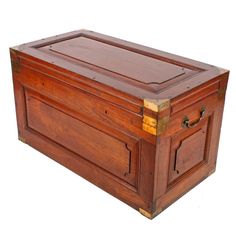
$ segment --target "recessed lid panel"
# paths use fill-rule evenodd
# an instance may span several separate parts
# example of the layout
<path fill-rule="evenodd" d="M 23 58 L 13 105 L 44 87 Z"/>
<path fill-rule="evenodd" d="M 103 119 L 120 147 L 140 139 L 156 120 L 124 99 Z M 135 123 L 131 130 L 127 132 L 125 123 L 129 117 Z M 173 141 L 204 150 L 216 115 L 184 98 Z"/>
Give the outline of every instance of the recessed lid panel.
<path fill-rule="evenodd" d="M 160 84 L 169 80 L 177 77 L 181 75 L 185 74 L 184 68 L 173 64 L 169 63 L 135 52 L 128 50 L 124 48 L 112 45 L 96 40 L 82 36 L 53 44 L 44 48 L 50 51 L 63 56 L 74 59 L 79 63 L 83 62 L 123 76 L 136 81 L 146 84 L 155 83 Z"/>

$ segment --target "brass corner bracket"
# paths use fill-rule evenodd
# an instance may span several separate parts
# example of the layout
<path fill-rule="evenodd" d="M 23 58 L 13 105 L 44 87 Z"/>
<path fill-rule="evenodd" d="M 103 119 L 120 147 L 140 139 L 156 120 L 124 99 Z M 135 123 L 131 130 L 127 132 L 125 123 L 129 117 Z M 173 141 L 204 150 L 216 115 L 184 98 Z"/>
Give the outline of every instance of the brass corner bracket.
<path fill-rule="evenodd" d="M 151 99 L 145 98 L 144 101 L 144 107 L 150 110 L 155 112 L 159 112 L 164 110 L 168 108 L 169 108 L 170 104 L 170 100 L 168 99 L 159 99 L 161 100 Z"/>
<path fill-rule="evenodd" d="M 151 213 L 141 208 L 139 208 L 139 212 L 143 215 L 149 219 L 153 219 L 155 217 L 160 213 L 161 213 L 162 209 L 160 209 L 156 211 L 153 213 Z"/>
<path fill-rule="evenodd" d="M 157 135 L 157 120 L 154 118 L 150 117 L 146 115 L 143 115 L 143 121 L 142 126 L 143 130 L 144 130 L 151 134 L 156 135 Z"/>
<path fill-rule="evenodd" d="M 143 121 L 142 126 L 143 130 L 144 130 L 149 133 L 156 136 L 162 133 L 166 128 L 169 120 L 169 116 L 165 116 L 160 118 L 157 120 L 157 118 L 154 118 L 144 114 L 143 117 Z M 146 108 L 152 111 L 157 113 L 165 110 L 169 108 L 170 106 L 170 100 L 168 99 L 154 100 L 156 99 L 144 99 L 144 108 Z"/>
<path fill-rule="evenodd" d="M 18 136 L 18 140 L 26 144 L 26 142 L 25 138 L 24 138 L 20 136 Z"/>
<path fill-rule="evenodd" d="M 143 215 L 149 219 L 152 219 L 153 217 L 154 216 L 150 213 L 141 208 L 139 208 L 139 212 Z"/>

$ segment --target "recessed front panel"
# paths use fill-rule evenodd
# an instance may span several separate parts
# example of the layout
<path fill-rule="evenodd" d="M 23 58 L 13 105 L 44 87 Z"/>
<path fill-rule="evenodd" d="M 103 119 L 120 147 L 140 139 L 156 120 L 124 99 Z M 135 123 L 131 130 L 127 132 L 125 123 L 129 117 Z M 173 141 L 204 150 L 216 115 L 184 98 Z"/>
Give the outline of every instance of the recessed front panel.
<path fill-rule="evenodd" d="M 31 129 L 61 145 L 65 148 L 75 153 L 98 166 L 134 185 L 135 185 L 135 180 L 137 157 L 137 143 L 127 143 L 111 136 L 95 128 L 90 126 L 76 118 L 69 115 L 57 108 L 53 102 L 33 92 L 27 91 L 26 94 L 27 119 L 28 127 Z"/>
<path fill-rule="evenodd" d="M 32 90 L 40 91 L 40 93 L 46 97 L 51 99 L 78 113 L 87 123 L 92 124 L 96 126 L 102 125 L 104 128 L 111 127 L 116 130 L 126 132 L 126 131 L 133 136 L 141 137 L 150 142 L 155 143 L 155 137 L 150 135 L 142 130 L 142 112 L 141 107 L 138 115 L 135 110 L 131 112 L 125 105 L 115 103 L 112 99 L 108 100 L 107 98 L 105 99 L 97 94 L 92 93 L 86 91 L 83 87 L 79 88 L 75 88 L 66 84 L 61 83 L 60 81 L 51 76 L 29 68 L 24 67 L 20 70 L 26 75 L 21 78 L 21 83 Z M 36 75 L 37 79 L 34 79 Z"/>

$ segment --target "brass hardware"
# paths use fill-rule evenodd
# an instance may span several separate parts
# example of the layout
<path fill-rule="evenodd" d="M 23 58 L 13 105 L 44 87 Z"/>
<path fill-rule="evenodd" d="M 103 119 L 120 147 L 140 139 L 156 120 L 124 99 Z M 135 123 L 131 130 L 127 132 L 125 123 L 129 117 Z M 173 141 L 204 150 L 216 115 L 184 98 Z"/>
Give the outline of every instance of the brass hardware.
<path fill-rule="evenodd" d="M 158 112 L 158 108 L 157 101 L 152 99 L 144 99 L 144 107 L 149 109 L 155 112 Z"/>
<path fill-rule="evenodd" d="M 192 128 L 196 126 L 202 119 L 206 111 L 206 108 L 204 107 L 202 107 L 200 111 L 200 115 L 199 119 L 198 119 L 190 124 L 190 120 L 189 120 L 188 116 L 185 116 L 183 119 L 182 123 L 182 127 L 187 128 Z"/>
<path fill-rule="evenodd" d="M 139 212 L 146 217 L 150 219 L 154 218 L 153 217 L 153 214 L 150 213 L 141 208 L 139 208 Z"/>
<path fill-rule="evenodd" d="M 147 124 L 148 125 L 153 127 L 157 127 L 157 120 L 154 118 L 144 115 L 143 118 L 143 123 Z"/>
<path fill-rule="evenodd" d="M 165 130 L 169 120 L 169 116 L 162 117 L 157 119 L 149 116 L 147 115 L 143 115 L 143 121 L 142 128 L 149 133 L 154 135 L 158 135 L 162 133 Z M 164 110 L 169 108 L 170 104 L 170 100 L 168 99 L 154 100 L 156 99 L 144 99 L 144 107 L 152 111 L 156 112 L 160 112 Z"/>
<path fill-rule="evenodd" d="M 150 133 L 154 135 L 157 135 L 157 120 L 154 118 L 144 115 L 143 118 L 143 122 L 142 126 L 143 130 L 148 131 L 146 132 Z"/>
<path fill-rule="evenodd" d="M 158 100 L 158 111 L 160 112 L 169 108 L 170 106 L 170 100 L 168 99 L 162 99 Z"/>
<path fill-rule="evenodd" d="M 144 115 L 143 118 L 143 122 L 142 126 L 143 130 L 144 130 L 151 134 L 156 135 L 160 135 L 166 128 L 169 121 L 169 117 L 167 116 L 160 118 L 157 122 L 157 120 L 151 117 Z"/>
<path fill-rule="evenodd" d="M 161 100 L 149 99 L 145 98 L 144 101 L 144 107 L 151 110 L 151 111 L 158 112 L 159 112 L 168 108 L 169 108 L 170 102 L 170 100 L 168 99 L 159 99 Z"/>
<path fill-rule="evenodd" d="M 157 125 L 157 135 L 159 135 L 163 132 L 164 132 L 167 127 L 169 120 L 169 116 L 165 116 L 165 117 L 159 119 Z"/>
<path fill-rule="evenodd" d="M 26 144 L 26 141 L 23 137 L 19 136 L 18 137 L 19 141 L 20 141 Z"/>
<path fill-rule="evenodd" d="M 155 216 L 161 213 L 163 210 L 162 208 L 158 208 L 155 213 L 154 216 Z"/>
<path fill-rule="evenodd" d="M 209 171 L 208 176 L 212 175 L 216 170 L 215 166 L 211 171 L 210 169 L 210 173 Z"/>
<path fill-rule="evenodd" d="M 141 208 L 139 208 L 139 212 L 143 215 L 149 219 L 152 219 L 160 213 L 162 212 L 162 208 L 157 209 L 154 213 L 150 213 L 145 210 Z"/>
<path fill-rule="evenodd" d="M 11 62 L 12 70 L 14 73 L 18 73 L 20 70 L 20 58 L 14 58 L 16 59 L 12 59 Z"/>
<path fill-rule="evenodd" d="M 157 129 L 154 127 L 148 126 L 147 124 L 143 123 L 142 127 L 144 131 L 145 131 L 151 134 L 156 135 L 157 135 Z"/>

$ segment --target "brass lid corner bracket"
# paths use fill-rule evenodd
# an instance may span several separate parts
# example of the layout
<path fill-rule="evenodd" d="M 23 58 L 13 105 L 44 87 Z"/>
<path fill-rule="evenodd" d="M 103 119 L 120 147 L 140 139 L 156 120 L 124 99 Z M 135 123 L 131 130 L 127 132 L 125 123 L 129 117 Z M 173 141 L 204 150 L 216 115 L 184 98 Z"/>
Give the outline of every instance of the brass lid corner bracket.
<path fill-rule="evenodd" d="M 142 129 L 147 132 L 151 134 L 156 136 L 161 134 L 166 128 L 169 121 L 169 115 L 161 116 L 159 116 L 160 113 L 170 108 L 170 100 L 168 99 L 162 99 L 158 100 L 152 99 L 147 99 L 145 98 L 143 102 L 144 111 L 146 108 L 152 112 L 156 113 L 155 117 L 152 117 L 144 112 L 143 117 Z"/>

